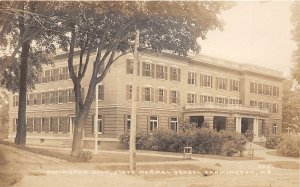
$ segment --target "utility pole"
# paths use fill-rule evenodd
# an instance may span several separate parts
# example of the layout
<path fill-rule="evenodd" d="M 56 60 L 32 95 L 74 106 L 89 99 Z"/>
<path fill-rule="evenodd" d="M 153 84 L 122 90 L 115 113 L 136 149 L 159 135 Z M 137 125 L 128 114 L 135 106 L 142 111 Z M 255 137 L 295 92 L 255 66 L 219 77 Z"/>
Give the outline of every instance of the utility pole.
<path fill-rule="evenodd" d="M 136 29 L 136 33 L 135 40 L 133 55 L 134 56 L 133 65 L 132 84 L 132 93 L 131 102 L 132 100 L 131 107 L 131 115 L 130 134 L 130 151 L 129 149 L 130 155 L 130 171 L 133 173 L 135 173 L 136 169 L 136 120 L 136 116 L 137 96 L 137 88 L 136 90 L 137 82 L 136 78 L 137 80 L 138 55 L 139 39 L 139 35 L 140 33 L 138 29 Z"/>
<path fill-rule="evenodd" d="M 95 102 L 95 109 L 94 124 L 94 136 L 95 136 L 94 138 L 95 142 L 94 153 L 97 154 L 98 152 L 98 96 L 99 88 L 99 84 L 97 84 L 96 87 Z"/>

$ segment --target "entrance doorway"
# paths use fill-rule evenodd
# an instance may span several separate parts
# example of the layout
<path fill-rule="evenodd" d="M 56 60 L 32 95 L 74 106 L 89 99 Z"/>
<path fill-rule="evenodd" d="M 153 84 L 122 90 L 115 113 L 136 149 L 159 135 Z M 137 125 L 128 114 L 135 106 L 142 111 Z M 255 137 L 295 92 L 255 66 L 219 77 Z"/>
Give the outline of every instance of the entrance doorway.
<path fill-rule="evenodd" d="M 216 116 L 213 118 L 213 129 L 218 130 L 216 131 L 225 130 L 226 128 L 226 117 Z"/>
<path fill-rule="evenodd" d="M 191 123 L 195 123 L 197 126 L 197 128 L 201 128 L 204 122 L 204 116 L 190 116 L 190 121 Z"/>
<path fill-rule="evenodd" d="M 248 129 L 248 131 L 253 131 L 253 125 L 254 119 L 252 118 L 242 118 L 241 121 L 241 133 L 246 133 Z"/>

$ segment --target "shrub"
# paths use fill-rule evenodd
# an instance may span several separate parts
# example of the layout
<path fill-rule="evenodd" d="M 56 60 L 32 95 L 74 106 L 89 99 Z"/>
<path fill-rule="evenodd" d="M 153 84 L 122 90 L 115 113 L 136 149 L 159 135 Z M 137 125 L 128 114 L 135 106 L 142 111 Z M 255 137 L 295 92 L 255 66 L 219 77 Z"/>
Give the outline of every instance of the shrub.
<path fill-rule="evenodd" d="M 222 144 L 221 138 L 219 135 L 219 133 L 212 129 L 206 128 L 200 128 L 202 129 L 197 129 L 194 135 L 194 145 L 193 149 L 198 153 L 215 154 L 219 154 L 221 150 Z"/>
<path fill-rule="evenodd" d="M 234 141 L 228 141 L 224 143 L 222 147 L 222 153 L 227 156 L 233 156 L 234 154 L 239 152 L 237 148 L 236 149 L 236 145 Z"/>
<path fill-rule="evenodd" d="M 268 136 L 266 139 L 266 148 L 271 149 L 275 149 L 279 144 L 282 140 L 282 137 L 278 135 L 270 135 L 272 136 Z"/>
<path fill-rule="evenodd" d="M 143 132 L 137 132 L 136 135 L 136 145 L 137 149 L 146 149 L 152 146 L 149 143 L 150 134 Z M 130 133 L 128 132 L 126 132 L 124 133 L 119 136 L 120 143 L 125 145 L 129 146 L 130 140 Z"/>
<path fill-rule="evenodd" d="M 80 160 L 86 162 L 89 160 L 91 160 L 93 157 L 93 153 L 90 151 L 81 151 L 79 157 Z"/>
<path fill-rule="evenodd" d="M 278 144 L 277 148 L 277 152 L 278 152 L 284 155 L 294 157 L 299 157 L 299 153 L 300 141 L 299 136 L 290 134 L 291 135 L 286 135 L 282 137 L 282 141 Z"/>
<path fill-rule="evenodd" d="M 221 151 L 224 155 L 231 156 L 235 153 L 242 152 L 245 150 L 245 146 L 247 142 L 247 140 L 243 134 L 236 132 L 229 131 L 223 130 L 224 131 L 220 131 L 220 133 L 221 139 L 223 143 L 222 147 L 222 151 Z"/>
<path fill-rule="evenodd" d="M 202 128 L 194 129 L 192 125 L 187 124 L 185 130 L 177 132 L 172 131 L 163 129 L 158 129 L 148 134 L 147 133 L 139 132 L 137 134 L 137 149 L 144 149 L 161 151 L 182 152 L 185 146 L 193 146 L 193 153 L 218 154 L 222 153 L 226 155 L 231 156 L 235 153 L 243 151 L 246 143 L 246 138 L 242 134 L 235 132 L 228 131 L 224 131 L 218 132 L 212 129 L 206 128 Z M 120 142 L 124 144 L 129 145 L 129 133 L 125 133 L 120 136 Z"/>

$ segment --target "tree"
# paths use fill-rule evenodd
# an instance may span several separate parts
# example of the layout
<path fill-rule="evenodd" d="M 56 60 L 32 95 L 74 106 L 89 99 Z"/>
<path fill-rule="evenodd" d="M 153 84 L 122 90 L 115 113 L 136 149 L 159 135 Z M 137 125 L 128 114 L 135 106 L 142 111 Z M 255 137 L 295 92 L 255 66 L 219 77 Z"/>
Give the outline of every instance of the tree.
<path fill-rule="evenodd" d="M 10 20 L 7 24 L 3 38 L 8 39 L 8 46 L 14 51 L 12 56 L 8 57 L 2 57 L 0 60 L 2 63 L 6 61 L 12 62 L 9 68 L 6 68 L 2 76 L 1 84 L 7 86 L 5 87 L 14 92 L 19 91 L 18 122 L 15 143 L 24 146 L 26 142 L 26 114 L 27 88 L 34 88 L 34 84 L 38 73 L 41 69 L 41 63 L 48 63 L 50 62 L 45 55 L 55 52 L 55 47 L 51 42 L 55 35 L 51 32 L 53 27 L 55 27 L 55 23 L 43 18 L 50 15 L 51 9 L 56 4 L 49 2 L 45 3 L 35 2 L 20 2 L 16 8 L 4 9 L 5 14 L 9 15 Z M 48 9 L 43 8 L 46 5 Z"/>
<path fill-rule="evenodd" d="M 77 157 L 82 149 L 83 127 L 87 119 L 91 105 L 93 101 L 96 85 L 104 79 L 109 69 L 114 62 L 123 55 L 131 51 L 136 29 L 140 30 L 140 45 L 139 50 L 149 48 L 159 52 L 166 49 L 173 51 L 179 55 L 187 55 L 189 51 L 199 52 L 200 48 L 196 38 L 200 37 L 205 38 L 206 33 L 210 30 L 222 28 L 222 24 L 217 16 L 221 11 L 230 7 L 227 3 L 221 2 L 66 2 L 63 4 L 64 16 L 59 19 L 64 20 L 61 25 L 61 29 L 70 35 L 60 36 L 59 44 L 66 51 L 68 47 L 68 64 L 70 76 L 74 85 L 75 99 L 75 120 L 73 142 L 71 155 Z M 87 94 L 83 97 L 81 82 L 86 72 L 87 67 L 89 63 L 93 63 L 93 71 L 89 83 Z M 75 49 L 77 49 L 80 57 L 78 70 L 75 73 L 74 66 L 74 59 Z M 90 57 L 93 50 L 96 50 L 96 57 L 92 60 Z"/>
<path fill-rule="evenodd" d="M 292 32 L 291 32 L 293 37 L 292 37 L 295 42 L 296 42 L 297 48 L 293 53 L 293 58 L 294 66 L 292 70 L 292 74 L 294 79 L 296 79 L 300 84 L 300 13 L 299 15 L 300 9 L 300 2 L 298 1 L 296 1 L 292 3 L 291 10 L 292 14 L 291 19 L 293 26 Z"/>
<path fill-rule="evenodd" d="M 300 132 L 300 110 L 299 112 L 300 106 L 300 92 L 299 88 L 295 87 L 295 82 L 292 80 L 286 80 L 283 85 L 284 85 L 283 89 L 282 106 L 282 118 L 283 124 L 282 128 L 284 132 L 288 132 L 287 128 L 290 128 L 290 132 Z"/>

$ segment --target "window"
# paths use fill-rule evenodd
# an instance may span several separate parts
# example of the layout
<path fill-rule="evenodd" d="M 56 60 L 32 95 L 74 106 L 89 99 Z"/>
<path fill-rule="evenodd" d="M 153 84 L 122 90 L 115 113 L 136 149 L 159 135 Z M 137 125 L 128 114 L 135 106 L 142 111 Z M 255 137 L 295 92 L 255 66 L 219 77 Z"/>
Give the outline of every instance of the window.
<path fill-rule="evenodd" d="M 200 95 L 200 102 L 205 103 L 207 103 L 214 102 L 214 98 L 212 96 L 204 95 Z"/>
<path fill-rule="evenodd" d="M 26 127 L 28 133 L 32 133 L 34 131 L 33 124 L 33 118 L 27 118 L 27 122 Z"/>
<path fill-rule="evenodd" d="M 155 65 L 150 63 L 143 62 L 142 67 L 142 74 L 143 76 L 150 77 L 154 78 L 155 76 Z"/>
<path fill-rule="evenodd" d="M 187 103 L 191 104 L 195 104 L 196 102 L 196 94 L 192 93 L 188 93 L 187 96 Z"/>
<path fill-rule="evenodd" d="M 42 100 L 42 104 L 49 104 L 50 94 L 49 92 L 44 92 L 41 94 Z"/>
<path fill-rule="evenodd" d="M 19 106 L 19 95 L 14 95 L 13 98 L 13 106 L 16 107 L 14 106 Z"/>
<path fill-rule="evenodd" d="M 219 89 L 226 90 L 227 88 L 227 79 L 219 77 L 217 77 L 216 80 L 216 88 Z"/>
<path fill-rule="evenodd" d="M 178 118 L 176 117 L 171 117 L 170 127 L 172 129 L 170 130 L 177 131 L 178 127 Z"/>
<path fill-rule="evenodd" d="M 68 94 L 67 90 L 59 90 L 58 93 L 58 103 L 66 103 L 68 100 Z"/>
<path fill-rule="evenodd" d="M 64 133 L 68 133 L 69 129 L 69 118 L 67 117 L 60 117 L 59 120 L 59 125 L 58 132 Z"/>
<path fill-rule="evenodd" d="M 97 127 L 96 132 L 99 133 L 103 133 L 103 122 L 102 118 L 103 116 L 102 115 L 98 115 L 97 124 L 96 129 Z"/>
<path fill-rule="evenodd" d="M 127 115 L 126 125 L 127 131 L 130 131 L 131 125 L 131 115 Z"/>
<path fill-rule="evenodd" d="M 162 102 L 166 103 L 167 101 L 167 90 L 163 89 L 157 89 L 156 96 L 156 101 L 158 102 Z"/>
<path fill-rule="evenodd" d="M 54 77 L 55 82 L 56 81 L 59 81 L 59 75 L 60 77 L 59 73 L 59 69 L 54 69 L 53 73 Z"/>
<path fill-rule="evenodd" d="M 230 91 L 240 91 L 240 81 L 236 80 L 230 80 Z"/>
<path fill-rule="evenodd" d="M 127 60 L 126 65 L 126 74 L 133 74 L 133 60 Z"/>
<path fill-rule="evenodd" d="M 275 124 L 273 124 L 272 131 L 272 132 L 275 136 L 277 133 L 277 125 Z"/>
<path fill-rule="evenodd" d="M 50 82 L 50 70 L 46 70 L 44 73 L 44 76 L 42 78 L 42 83 L 46 83 Z"/>
<path fill-rule="evenodd" d="M 212 76 L 208 75 L 205 75 L 201 74 L 200 77 L 200 85 L 203 87 L 207 87 L 212 88 Z"/>
<path fill-rule="evenodd" d="M 175 81 L 176 81 L 180 82 L 181 73 L 181 69 L 179 68 L 174 67 L 170 67 L 170 80 Z"/>
<path fill-rule="evenodd" d="M 145 88 L 145 99 L 143 100 L 147 101 L 151 101 L 151 88 Z"/>
<path fill-rule="evenodd" d="M 50 91 L 50 104 L 57 104 L 58 102 L 58 91 Z"/>
<path fill-rule="evenodd" d="M 150 116 L 150 131 L 152 131 L 158 128 L 158 117 L 156 116 Z"/>
<path fill-rule="evenodd" d="M 34 96 L 33 104 L 36 105 L 40 105 L 41 103 L 41 93 L 35 93 Z"/>
<path fill-rule="evenodd" d="M 188 84 L 195 85 L 196 85 L 196 82 L 197 78 L 195 77 L 197 77 L 196 73 L 190 72 L 188 72 Z"/>
<path fill-rule="evenodd" d="M 154 100 L 154 93 L 153 88 L 147 87 L 146 86 L 143 90 L 143 100 L 146 101 L 153 102 Z"/>
<path fill-rule="evenodd" d="M 50 132 L 55 133 L 59 132 L 58 131 L 58 118 L 57 117 L 54 117 L 50 118 Z"/>
<path fill-rule="evenodd" d="M 257 101 L 251 100 L 250 101 L 250 106 L 257 106 Z"/>
<path fill-rule="evenodd" d="M 170 103 L 180 104 L 180 92 L 178 91 L 173 90 L 171 91 L 170 92 Z"/>
<path fill-rule="evenodd" d="M 50 70 L 50 75 L 49 82 L 54 82 L 55 81 L 55 77 L 54 70 L 55 69 Z"/>
<path fill-rule="evenodd" d="M 263 102 L 259 101 L 258 104 L 259 108 L 263 108 Z"/>
<path fill-rule="evenodd" d="M 27 105 L 32 106 L 33 106 L 34 100 L 34 94 L 28 94 L 27 97 L 28 97 L 27 100 Z"/>
<path fill-rule="evenodd" d="M 50 123 L 48 122 L 50 122 L 49 118 L 42 118 L 42 132 L 44 132 L 48 133 L 50 130 Z"/>
<path fill-rule="evenodd" d="M 68 91 L 68 102 L 75 102 L 75 93 L 73 89 L 66 90 Z"/>
<path fill-rule="evenodd" d="M 215 100 L 216 103 L 223 104 L 227 104 L 228 103 L 228 99 L 224 97 L 216 97 Z"/>
<path fill-rule="evenodd" d="M 273 86 L 273 96 L 278 97 L 279 95 L 279 87 L 275 86 Z"/>
<path fill-rule="evenodd" d="M 167 79 L 165 80 L 169 79 L 167 77 L 167 70 L 168 72 L 167 67 L 168 66 L 160 65 L 156 65 L 156 78 L 163 79 Z"/>
<path fill-rule="evenodd" d="M 274 103 L 272 109 L 272 110 L 274 114 L 278 114 L 278 104 Z"/>
<path fill-rule="evenodd" d="M 40 133 L 41 131 L 41 118 L 34 118 L 34 122 L 33 131 L 34 132 Z"/>
<path fill-rule="evenodd" d="M 257 83 L 251 82 L 250 85 L 250 93 L 252 93 L 257 94 L 258 92 L 257 87 Z"/>
<path fill-rule="evenodd" d="M 242 104 L 242 103 L 241 99 L 229 99 L 229 104 L 237 105 Z"/>
<path fill-rule="evenodd" d="M 104 100 L 104 85 L 98 85 L 98 100 L 100 101 Z"/>
<path fill-rule="evenodd" d="M 263 94 L 263 86 L 260 82 L 258 85 L 258 94 Z"/>
<path fill-rule="evenodd" d="M 60 71 L 59 80 L 65 80 L 69 79 L 68 67 L 62 67 L 64 68 L 60 68 L 59 71 Z"/>

